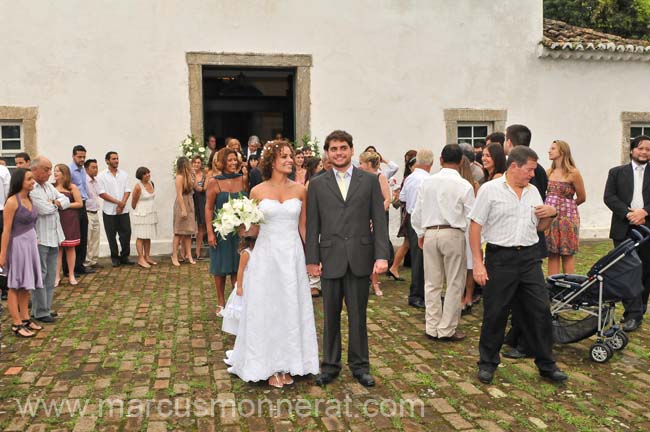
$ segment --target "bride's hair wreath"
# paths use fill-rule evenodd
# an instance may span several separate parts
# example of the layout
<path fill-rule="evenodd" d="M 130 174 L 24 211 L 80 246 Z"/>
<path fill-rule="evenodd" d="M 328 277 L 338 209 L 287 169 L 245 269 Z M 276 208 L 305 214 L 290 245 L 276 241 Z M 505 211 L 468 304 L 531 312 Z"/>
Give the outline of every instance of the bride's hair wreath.
<path fill-rule="evenodd" d="M 273 165 L 276 159 L 284 147 L 290 148 L 292 159 L 294 155 L 294 150 L 290 142 L 283 140 L 275 140 L 273 141 L 269 141 L 264 145 L 259 164 L 259 168 L 264 179 L 267 180 L 271 178 L 273 169 Z"/>

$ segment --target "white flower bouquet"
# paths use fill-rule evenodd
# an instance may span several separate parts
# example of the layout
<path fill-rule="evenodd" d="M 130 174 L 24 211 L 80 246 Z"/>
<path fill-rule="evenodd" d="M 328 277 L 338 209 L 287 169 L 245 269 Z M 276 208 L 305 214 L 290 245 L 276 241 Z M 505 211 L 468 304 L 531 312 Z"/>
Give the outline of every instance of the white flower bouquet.
<path fill-rule="evenodd" d="M 231 199 L 220 208 L 213 221 L 213 226 L 215 230 L 224 239 L 231 233 L 237 233 L 241 236 L 257 237 L 259 230 L 259 224 L 264 222 L 262 213 L 256 201 L 248 198 L 240 194 L 239 198 Z"/>

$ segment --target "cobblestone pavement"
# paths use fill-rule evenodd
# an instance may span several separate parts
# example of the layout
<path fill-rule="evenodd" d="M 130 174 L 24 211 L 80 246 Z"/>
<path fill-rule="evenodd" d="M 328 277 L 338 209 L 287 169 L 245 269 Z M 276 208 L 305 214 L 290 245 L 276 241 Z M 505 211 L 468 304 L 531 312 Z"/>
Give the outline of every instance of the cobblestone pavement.
<path fill-rule="evenodd" d="M 20 339 L 9 333 L 8 313 L 2 317 L 3 347 L 0 357 L 0 430 L 9 431 L 141 431 L 192 430 L 205 431 L 374 430 L 435 431 L 460 430 L 510 431 L 543 429 L 567 431 L 650 430 L 650 339 L 643 328 L 631 335 L 629 346 L 606 364 L 593 364 L 588 358 L 589 340 L 556 348 L 557 359 L 571 377 L 569 384 L 558 386 L 540 380 L 532 360 L 504 360 L 491 386 L 482 385 L 475 377 L 481 314 L 480 306 L 462 320 L 461 329 L 470 336 L 460 343 L 436 342 L 424 338 L 423 311 L 409 307 L 405 301 L 409 283 L 383 281 L 384 298 L 371 297 L 368 314 L 372 371 L 378 384 L 370 390 L 358 385 L 346 369 L 334 383 L 322 389 L 313 385 L 313 377 L 299 378 L 293 386 L 278 390 L 263 384 L 246 384 L 226 372 L 223 352 L 233 346 L 234 338 L 220 332 L 220 322 L 213 314 L 216 298 L 206 261 L 174 268 L 168 261 L 147 271 L 134 266 L 115 269 L 105 265 L 97 274 L 85 276 L 77 288 L 64 284 L 58 288 L 54 303 L 61 319 L 55 324 L 49 325 L 33 339 Z M 578 259 L 580 272 L 609 249 L 606 242 L 586 243 Z M 322 325 L 322 299 L 315 299 L 318 327 Z M 19 413 L 31 401 L 34 415 Z"/>

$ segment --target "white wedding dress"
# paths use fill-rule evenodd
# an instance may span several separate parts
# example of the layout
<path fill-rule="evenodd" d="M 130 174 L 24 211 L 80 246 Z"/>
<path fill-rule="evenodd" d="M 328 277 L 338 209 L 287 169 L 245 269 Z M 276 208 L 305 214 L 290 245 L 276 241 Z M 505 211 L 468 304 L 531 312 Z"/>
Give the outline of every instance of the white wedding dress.
<path fill-rule="evenodd" d="M 261 200 L 259 207 L 265 216 L 243 280 L 243 306 L 234 349 L 226 352 L 225 362 L 229 365 L 228 371 L 239 376 L 244 382 L 266 380 L 275 373 L 286 372 L 295 375 L 317 374 L 319 370 L 318 347 L 313 308 L 304 252 L 298 229 L 298 224 L 302 203 L 301 199 L 293 198 L 283 202 L 267 199 Z"/>

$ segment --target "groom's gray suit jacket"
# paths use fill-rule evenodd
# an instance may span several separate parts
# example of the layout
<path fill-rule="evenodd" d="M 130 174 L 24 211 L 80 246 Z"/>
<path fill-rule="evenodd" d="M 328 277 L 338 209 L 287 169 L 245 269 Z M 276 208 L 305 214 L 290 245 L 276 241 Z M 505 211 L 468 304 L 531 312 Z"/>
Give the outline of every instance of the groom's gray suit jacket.
<path fill-rule="evenodd" d="M 343 198 L 332 170 L 311 180 L 308 187 L 307 216 L 306 260 L 308 264 L 323 264 L 322 278 L 334 279 L 343 277 L 349 267 L 354 275 L 358 277 L 369 276 L 372 272 L 375 259 L 389 259 L 389 242 L 387 220 L 383 204 L 384 200 L 377 176 L 354 167 L 345 201 Z M 373 232 L 370 228 L 371 219 L 373 223 Z"/>

